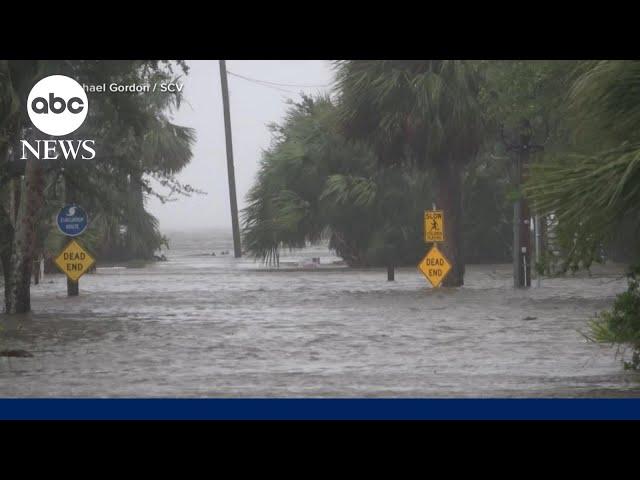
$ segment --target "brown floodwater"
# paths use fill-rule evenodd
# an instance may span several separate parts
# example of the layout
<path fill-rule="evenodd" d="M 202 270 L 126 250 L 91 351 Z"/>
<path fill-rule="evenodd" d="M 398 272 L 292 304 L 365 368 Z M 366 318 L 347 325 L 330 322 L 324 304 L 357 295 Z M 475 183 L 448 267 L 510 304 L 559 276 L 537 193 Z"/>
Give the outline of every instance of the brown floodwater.
<path fill-rule="evenodd" d="M 615 295 L 626 288 L 622 267 L 613 265 L 586 276 L 544 279 L 541 288 L 513 290 L 510 265 L 468 265 L 463 289 L 431 289 L 416 268 L 398 269 L 395 282 L 387 282 L 385 269 L 322 269 L 269 271 L 249 259 L 236 259 L 220 253 L 233 247 L 226 234 L 212 233 L 174 236 L 168 260 L 137 268 L 102 268 L 81 278 L 80 297 L 67 299 L 65 277 L 51 274 L 32 290 L 33 314 L 9 317 L 0 314 L 0 350 L 26 350 L 32 357 L 0 357 L 0 397 L 531 397 L 640 396 L 640 375 L 623 370 L 615 348 L 587 342 L 583 335 L 593 314 L 610 306 Z M 312 247 L 303 251 L 282 253 L 284 264 L 320 256 L 321 266 L 338 260 L 325 247 Z"/>

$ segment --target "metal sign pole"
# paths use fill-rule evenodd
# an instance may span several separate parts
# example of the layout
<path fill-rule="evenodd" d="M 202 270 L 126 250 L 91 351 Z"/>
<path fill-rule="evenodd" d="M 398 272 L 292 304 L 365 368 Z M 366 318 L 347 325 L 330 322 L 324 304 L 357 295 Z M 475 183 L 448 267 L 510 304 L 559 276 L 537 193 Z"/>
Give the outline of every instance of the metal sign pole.
<path fill-rule="evenodd" d="M 541 240 L 540 223 L 540 219 L 538 214 L 536 213 L 534 222 L 535 232 L 535 238 L 536 260 L 536 270 L 537 288 L 541 288 L 540 255 Z"/>
<path fill-rule="evenodd" d="M 436 206 L 434 202 L 432 211 L 425 210 L 423 223 L 425 243 L 431 244 L 431 247 L 418 265 L 418 269 L 426 278 L 434 288 L 439 288 L 452 267 L 446 258 L 437 247 L 437 242 L 445 242 L 444 231 L 444 211 L 440 210 L 436 210 Z"/>
<path fill-rule="evenodd" d="M 65 203 L 71 203 L 75 202 L 75 192 L 69 180 L 66 171 L 64 178 L 65 182 Z M 67 297 L 79 296 L 79 280 L 75 281 L 68 277 L 67 278 Z M 67 245 L 73 238 L 66 235 L 66 239 Z"/>

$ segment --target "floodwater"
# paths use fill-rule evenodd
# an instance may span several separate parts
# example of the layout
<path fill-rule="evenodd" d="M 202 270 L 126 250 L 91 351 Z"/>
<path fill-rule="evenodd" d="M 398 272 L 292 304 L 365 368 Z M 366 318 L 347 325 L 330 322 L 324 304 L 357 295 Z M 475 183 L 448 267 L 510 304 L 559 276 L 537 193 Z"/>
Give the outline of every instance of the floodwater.
<path fill-rule="evenodd" d="M 416 268 L 398 269 L 395 282 L 386 282 L 386 270 L 335 268 L 295 271 L 269 271 L 250 260 L 219 255 L 221 250 L 233 250 L 229 236 L 219 233 L 174 236 L 168 260 L 139 268 L 101 268 L 81 279 L 79 298 L 66 298 L 66 281 L 62 275 L 50 275 L 32 289 L 32 315 L 8 317 L 0 314 L 0 349 L 24 349 L 34 355 L 30 358 L 0 358 L 0 397 L 503 397 L 640 396 L 640 376 L 624 370 L 614 348 L 587 342 L 582 335 L 594 313 L 611 305 L 614 295 L 626 289 L 621 267 L 609 267 L 593 277 L 545 279 L 540 289 L 513 290 L 510 265 L 468 266 L 464 289 L 431 289 Z M 321 266 L 339 260 L 324 248 L 315 247 L 301 252 L 284 252 L 283 263 L 321 256 Z"/>

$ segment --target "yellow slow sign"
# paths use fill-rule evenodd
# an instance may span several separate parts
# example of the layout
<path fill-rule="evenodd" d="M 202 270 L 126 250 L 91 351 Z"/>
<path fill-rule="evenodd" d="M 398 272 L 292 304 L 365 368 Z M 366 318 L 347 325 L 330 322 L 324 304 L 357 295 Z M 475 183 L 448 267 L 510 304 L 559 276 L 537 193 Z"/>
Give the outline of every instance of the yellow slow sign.
<path fill-rule="evenodd" d="M 424 222 L 425 242 L 429 243 L 432 242 L 444 242 L 444 215 L 442 210 L 429 210 L 424 212 Z"/>

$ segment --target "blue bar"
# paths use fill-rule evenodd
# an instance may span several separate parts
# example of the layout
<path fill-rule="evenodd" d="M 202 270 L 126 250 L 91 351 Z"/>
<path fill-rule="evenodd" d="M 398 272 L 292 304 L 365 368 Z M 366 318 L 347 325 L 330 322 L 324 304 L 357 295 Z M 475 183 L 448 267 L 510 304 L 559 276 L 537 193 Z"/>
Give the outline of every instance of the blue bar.
<path fill-rule="evenodd" d="M 640 420 L 640 398 L 612 399 L 0 399 L 0 419 L 5 420 L 254 420 Z"/>

